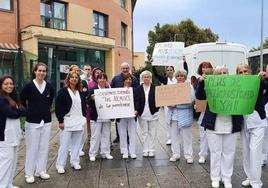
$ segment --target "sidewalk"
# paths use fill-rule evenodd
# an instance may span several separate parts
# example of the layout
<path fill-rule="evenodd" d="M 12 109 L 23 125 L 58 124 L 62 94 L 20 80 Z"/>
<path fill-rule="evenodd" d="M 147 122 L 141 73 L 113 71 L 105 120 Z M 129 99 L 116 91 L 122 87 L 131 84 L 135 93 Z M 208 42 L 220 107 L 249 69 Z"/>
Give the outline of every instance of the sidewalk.
<path fill-rule="evenodd" d="M 170 146 L 166 146 L 166 128 L 164 123 L 163 116 L 161 116 L 157 132 L 158 141 L 156 145 L 156 154 L 155 158 L 142 158 L 141 130 L 138 126 L 136 147 L 137 155 L 137 160 L 122 160 L 118 144 L 114 145 L 112 153 L 114 160 L 106 160 L 98 159 L 94 162 L 90 162 L 88 156 L 88 145 L 85 146 L 86 156 L 81 158 L 81 162 L 82 170 L 78 171 L 74 171 L 68 162 L 65 175 L 58 175 L 55 168 L 55 162 L 59 145 L 59 130 L 54 116 L 53 119 L 53 126 L 50 141 L 50 150 L 48 162 L 48 172 L 52 178 L 48 180 L 42 180 L 36 177 L 36 183 L 32 184 L 26 184 L 24 177 L 24 166 L 25 146 L 23 140 L 20 146 L 18 160 L 17 173 L 14 184 L 23 188 L 96 188 L 102 188 L 115 187 L 124 188 L 128 187 L 135 188 L 151 187 L 174 188 L 207 188 L 211 187 L 210 183 L 209 168 L 209 160 L 203 165 L 198 164 L 199 139 L 198 126 L 194 122 L 193 131 L 194 164 L 186 164 L 186 160 L 182 156 L 180 160 L 174 163 L 168 161 L 171 154 Z M 237 148 L 234 171 L 232 182 L 234 188 L 241 188 L 240 184 L 245 177 L 242 165 L 242 161 L 241 142 L 239 137 L 237 144 Z M 266 165 L 263 169 L 262 178 L 264 183 L 263 188 L 268 187 L 268 168 Z M 112 139 L 115 135 L 115 128 L 113 124 L 112 129 Z"/>

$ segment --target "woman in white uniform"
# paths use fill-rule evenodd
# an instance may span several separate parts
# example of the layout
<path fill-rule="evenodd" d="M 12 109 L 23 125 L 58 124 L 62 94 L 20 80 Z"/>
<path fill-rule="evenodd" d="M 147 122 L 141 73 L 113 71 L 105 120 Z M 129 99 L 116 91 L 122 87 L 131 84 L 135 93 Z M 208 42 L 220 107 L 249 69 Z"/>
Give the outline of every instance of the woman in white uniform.
<path fill-rule="evenodd" d="M 49 143 L 51 128 L 51 107 L 54 97 L 54 89 L 45 79 L 48 70 L 46 65 L 43 63 L 38 63 L 34 66 L 33 73 L 33 80 L 26 84 L 23 88 L 20 95 L 21 101 L 26 108 L 25 138 L 26 149 L 25 170 L 25 177 L 27 183 L 33 183 L 35 180 L 34 176 L 39 177 L 42 179 L 49 179 L 50 175 L 46 173 L 47 169 L 47 163 L 48 157 Z"/>
<path fill-rule="evenodd" d="M 97 77 L 97 85 L 91 89 L 89 90 L 88 99 L 87 97 L 88 102 L 87 102 L 90 107 L 91 121 L 91 137 L 89 153 L 90 161 L 95 161 L 100 149 L 100 154 L 102 157 L 110 160 L 114 158 L 110 154 L 110 145 L 111 125 L 111 120 L 107 119 L 100 119 L 97 112 L 95 103 L 94 90 L 108 88 L 107 83 L 107 75 L 104 73 L 99 73 Z"/>
<path fill-rule="evenodd" d="M 173 154 L 172 155 L 170 159 L 171 163 L 177 161 L 180 157 L 180 146 L 182 143 L 184 150 L 184 156 L 188 164 L 192 164 L 193 162 L 193 156 L 192 139 L 192 135 L 193 113 L 193 104 L 195 97 L 195 93 L 193 87 L 189 84 L 191 88 L 190 99 L 191 97 L 191 103 L 187 104 L 181 104 L 173 106 L 168 107 L 168 116 L 170 116 L 171 132 L 171 149 Z M 175 75 L 178 84 L 179 83 L 184 83 L 186 79 L 187 75 L 187 71 L 178 70 Z"/>
<path fill-rule="evenodd" d="M 157 131 L 156 133 L 158 122 L 159 124 L 159 110 L 160 109 L 155 106 L 155 86 L 151 83 L 152 81 L 152 73 L 146 70 L 141 73 L 143 84 L 141 85 L 136 89 L 134 99 L 135 97 L 135 109 L 137 112 L 139 123 L 142 130 L 143 142 L 143 157 L 154 157 L 155 155 L 155 145 L 157 138 Z"/>
<path fill-rule="evenodd" d="M 136 129 L 137 127 L 135 117 L 128 117 L 130 118 L 125 118 L 117 119 L 118 123 L 118 129 L 120 140 L 120 149 L 123 159 L 127 159 L 129 155 L 127 154 L 130 154 L 130 157 L 133 159 L 137 158 L 136 157 L 136 153 L 135 149 L 136 145 Z M 132 84 L 132 76 L 130 73 L 126 73 L 128 74 L 123 75 L 124 88 L 125 87 L 129 89 L 133 89 L 131 86 Z M 128 146 L 127 138 L 127 134 L 129 137 L 129 144 Z M 130 114 L 130 116 L 134 116 L 134 114 Z M 134 92 L 133 90 L 131 91 Z"/>
<path fill-rule="evenodd" d="M 79 74 L 75 71 L 70 71 L 67 76 L 64 83 L 64 88 L 60 89 L 57 96 L 56 101 L 55 110 L 57 118 L 59 122 L 59 128 L 61 129 L 60 136 L 60 146 L 58 151 L 58 155 L 56 163 L 56 168 L 59 174 L 65 173 L 65 168 L 68 154 L 69 146 L 71 151 L 70 161 L 71 165 L 76 171 L 81 169 L 79 156 L 80 146 L 83 135 L 83 131 L 86 125 L 86 102 L 84 93 L 81 90 L 81 79 Z"/>
<path fill-rule="evenodd" d="M 15 175 L 17 160 L 17 153 L 21 138 L 21 134 L 20 121 L 19 117 L 25 114 L 25 110 L 21 106 L 16 93 L 14 79 L 10 76 L 2 76 L 0 79 L 0 107 L 1 105 L 0 112 L 0 170 L 1 168 L 0 175 L 0 188 L 14 188 L 18 186 L 13 186 L 13 179 Z"/>

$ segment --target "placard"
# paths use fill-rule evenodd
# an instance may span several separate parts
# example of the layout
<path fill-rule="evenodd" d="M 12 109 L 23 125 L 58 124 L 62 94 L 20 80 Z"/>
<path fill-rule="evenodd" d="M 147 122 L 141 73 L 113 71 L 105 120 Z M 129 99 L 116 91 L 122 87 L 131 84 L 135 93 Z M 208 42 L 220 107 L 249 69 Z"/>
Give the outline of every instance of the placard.
<path fill-rule="evenodd" d="M 135 117 L 134 110 L 134 109 L 133 88 L 108 88 L 106 89 L 98 89 L 94 90 L 95 100 L 96 107 L 99 119 L 113 119 L 122 118 Z"/>
<path fill-rule="evenodd" d="M 165 106 L 170 106 L 178 104 L 187 104 L 191 103 L 191 90 L 190 83 L 176 83 L 178 84 L 174 84 L 166 85 L 156 86 L 156 92 L 155 96 L 156 102 L 156 107 Z"/>
<path fill-rule="evenodd" d="M 175 66 L 182 62 L 183 52 L 184 46 L 184 42 L 165 42 L 161 43 L 157 43 L 155 44 L 152 58 L 153 60 L 152 65 L 172 66 Z"/>
<path fill-rule="evenodd" d="M 201 100 L 195 99 L 195 111 L 198 112 L 205 112 L 207 104 L 207 100 Z"/>

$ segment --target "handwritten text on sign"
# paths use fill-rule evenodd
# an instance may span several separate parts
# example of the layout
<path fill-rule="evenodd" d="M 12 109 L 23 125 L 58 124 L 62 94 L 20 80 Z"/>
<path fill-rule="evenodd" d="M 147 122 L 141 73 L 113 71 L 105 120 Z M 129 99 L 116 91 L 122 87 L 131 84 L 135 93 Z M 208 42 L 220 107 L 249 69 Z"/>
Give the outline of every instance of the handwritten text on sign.
<path fill-rule="evenodd" d="M 183 42 L 165 42 L 161 43 L 156 43 L 154 48 L 153 55 L 153 61 L 152 65 L 163 65 L 161 66 L 177 65 L 180 63 L 180 59 L 182 63 L 182 56 L 183 52 L 184 44 Z"/>
<path fill-rule="evenodd" d="M 178 83 L 180 84 L 176 84 L 157 86 L 156 88 L 156 92 L 155 96 L 156 100 L 156 105 L 157 107 L 164 106 L 169 106 L 179 104 L 187 104 L 191 103 L 191 92 L 190 83 Z"/>
<path fill-rule="evenodd" d="M 209 108 L 212 112 L 224 115 L 243 115 L 250 114 L 253 112 L 257 98 L 260 84 L 260 78 L 255 75 L 211 75 L 206 77 L 205 82 L 205 89 Z"/>
<path fill-rule="evenodd" d="M 134 107 L 133 92 L 132 88 L 111 88 L 107 89 L 100 89 L 94 90 L 96 107 L 97 109 L 99 119 L 108 119 L 123 118 L 134 117 Z"/>

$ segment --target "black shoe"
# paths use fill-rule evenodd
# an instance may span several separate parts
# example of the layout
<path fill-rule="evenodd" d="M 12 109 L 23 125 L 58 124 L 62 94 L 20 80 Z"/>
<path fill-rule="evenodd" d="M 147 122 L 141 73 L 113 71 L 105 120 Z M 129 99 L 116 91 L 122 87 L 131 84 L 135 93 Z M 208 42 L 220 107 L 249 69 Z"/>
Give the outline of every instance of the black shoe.
<path fill-rule="evenodd" d="M 113 143 L 119 143 L 119 137 L 116 137 L 113 141 Z"/>

